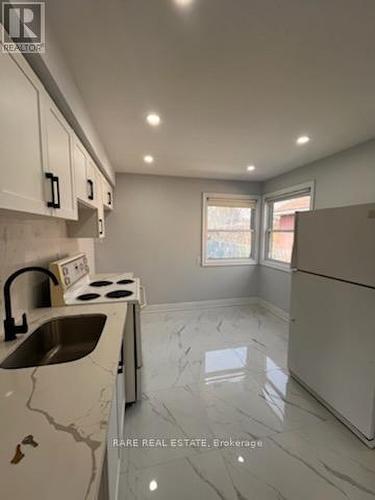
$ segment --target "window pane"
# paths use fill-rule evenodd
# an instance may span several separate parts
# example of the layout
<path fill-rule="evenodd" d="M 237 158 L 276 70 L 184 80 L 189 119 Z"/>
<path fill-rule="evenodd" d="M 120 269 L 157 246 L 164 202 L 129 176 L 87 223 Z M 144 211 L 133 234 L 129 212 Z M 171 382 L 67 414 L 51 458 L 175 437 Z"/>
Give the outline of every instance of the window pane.
<path fill-rule="evenodd" d="M 274 260 L 289 263 L 291 262 L 291 257 L 294 238 L 294 232 L 279 232 L 275 231 L 270 234 L 269 247 L 268 258 Z"/>
<path fill-rule="evenodd" d="M 251 215 L 252 209 L 244 207 L 236 207 L 214 206 L 208 206 L 207 215 L 207 229 L 210 230 L 250 230 L 251 224 Z"/>
<path fill-rule="evenodd" d="M 207 238 L 208 238 L 207 245 L 207 259 L 234 259 L 251 258 L 251 231 L 226 232 L 220 231 L 208 231 Z"/>
<path fill-rule="evenodd" d="M 273 202 L 272 220 L 271 222 L 273 231 L 274 230 L 280 229 L 285 230 L 294 230 L 295 211 L 305 211 L 310 209 L 310 195 L 304 196 L 302 196 L 290 199 L 282 200 Z"/>

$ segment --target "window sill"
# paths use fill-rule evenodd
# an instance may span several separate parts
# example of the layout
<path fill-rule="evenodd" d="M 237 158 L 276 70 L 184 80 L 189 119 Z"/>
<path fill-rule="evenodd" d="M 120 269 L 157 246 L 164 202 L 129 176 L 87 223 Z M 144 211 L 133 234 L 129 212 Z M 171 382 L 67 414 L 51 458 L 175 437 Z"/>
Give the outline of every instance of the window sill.
<path fill-rule="evenodd" d="M 291 273 L 292 271 L 290 264 L 285 264 L 281 262 L 274 261 L 268 260 L 262 260 L 260 263 L 260 265 L 271 268 L 279 270 L 284 272 Z"/>
<path fill-rule="evenodd" d="M 239 266 L 253 266 L 258 264 L 257 260 L 252 259 L 251 260 L 241 261 L 235 260 L 229 261 L 231 260 L 225 261 L 206 261 L 201 263 L 201 267 L 218 267 Z"/>

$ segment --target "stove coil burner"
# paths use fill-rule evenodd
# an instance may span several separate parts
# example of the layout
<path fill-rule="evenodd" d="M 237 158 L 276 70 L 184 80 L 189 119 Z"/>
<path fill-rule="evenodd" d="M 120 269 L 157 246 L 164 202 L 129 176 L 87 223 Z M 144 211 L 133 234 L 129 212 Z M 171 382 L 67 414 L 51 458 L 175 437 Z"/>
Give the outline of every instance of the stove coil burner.
<path fill-rule="evenodd" d="M 113 282 L 105 280 L 101 280 L 99 281 L 95 281 L 91 283 L 90 282 L 90 286 L 96 287 L 100 287 L 107 286 L 113 284 Z"/>
<path fill-rule="evenodd" d="M 128 279 L 123 279 L 119 281 L 117 281 L 117 284 L 122 284 L 124 285 L 129 284 L 133 284 L 134 282 L 134 280 Z"/>
<path fill-rule="evenodd" d="M 83 301 L 88 301 L 93 300 L 99 297 L 100 297 L 100 295 L 96 293 L 87 293 L 78 296 L 77 299 Z"/>
<path fill-rule="evenodd" d="M 134 293 L 133 292 L 126 290 L 116 290 L 106 294 L 106 297 L 109 298 L 121 298 L 130 296 Z"/>

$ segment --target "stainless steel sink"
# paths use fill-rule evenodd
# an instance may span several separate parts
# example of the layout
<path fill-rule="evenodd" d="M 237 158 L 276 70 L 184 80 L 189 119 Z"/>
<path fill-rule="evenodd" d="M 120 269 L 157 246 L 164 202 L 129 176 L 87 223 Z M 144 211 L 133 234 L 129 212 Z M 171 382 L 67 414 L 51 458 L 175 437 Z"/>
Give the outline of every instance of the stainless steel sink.
<path fill-rule="evenodd" d="M 106 316 L 102 314 L 93 314 L 89 315 L 71 316 L 53 319 L 45 323 L 28 336 L 24 342 L 0 364 L 0 368 L 13 369 L 30 367 L 62 363 L 77 360 L 87 355 L 93 351 L 97 344 L 104 327 L 106 320 Z"/>

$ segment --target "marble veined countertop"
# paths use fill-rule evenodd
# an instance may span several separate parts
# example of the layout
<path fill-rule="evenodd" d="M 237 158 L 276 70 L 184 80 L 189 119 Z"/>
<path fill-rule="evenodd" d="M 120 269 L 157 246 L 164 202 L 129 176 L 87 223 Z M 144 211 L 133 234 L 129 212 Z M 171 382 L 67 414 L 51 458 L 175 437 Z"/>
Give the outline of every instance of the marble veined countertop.
<path fill-rule="evenodd" d="M 125 302 L 113 304 L 86 305 L 36 309 L 28 316 L 30 333 L 49 319 L 56 317 L 102 313 L 108 317 L 96 348 L 84 358 L 71 362 L 25 369 L 0 369 L 0 478 L 1 498 L 12 500 L 73 500 L 96 499 L 99 488 L 106 445 L 106 436 L 117 372 L 118 362 L 127 308 Z M 0 338 L 0 360 L 4 359 L 28 334 L 19 336 L 16 341 L 6 343 Z M 20 446 L 24 456 L 17 465 L 11 463 L 17 446 L 27 435 L 32 435 L 38 445 L 26 444 Z"/>

